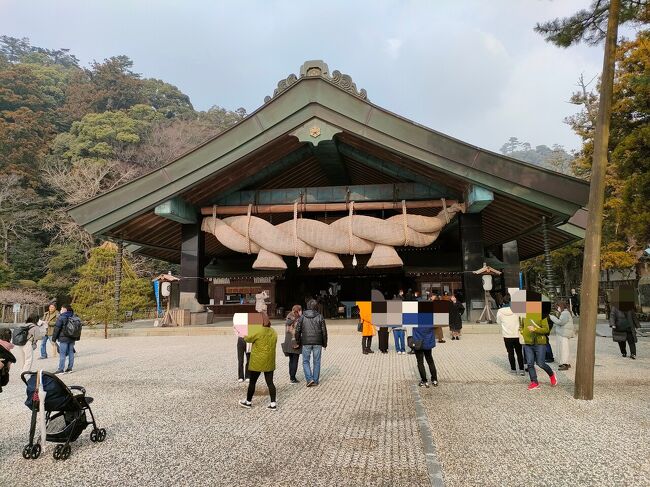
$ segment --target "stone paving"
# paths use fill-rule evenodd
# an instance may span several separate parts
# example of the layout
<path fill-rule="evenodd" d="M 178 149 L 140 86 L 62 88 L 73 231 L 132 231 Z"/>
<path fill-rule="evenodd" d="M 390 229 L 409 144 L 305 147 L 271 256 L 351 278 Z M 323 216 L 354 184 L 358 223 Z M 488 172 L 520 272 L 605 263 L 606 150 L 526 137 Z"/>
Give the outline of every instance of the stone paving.
<path fill-rule="evenodd" d="M 423 394 L 431 430 L 447 486 L 650 486 L 650 350 L 650 339 L 639 338 L 637 361 L 621 357 L 618 347 L 610 338 L 597 338 L 597 352 L 595 372 L 595 399 L 590 402 L 573 400 L 574 370 L 558 372 L 559 384 L 554 388 L 550 386 L 548 376 L 538 369 L 541 390 L 527 391 L 528 377 L 511 376 L 502 339 L 497 335 L 467 335 L 457 342 L 447 342 L 435 350 L 441 385 L 432 393 Z M 573 339 L 571 357 L 575 357 L 577 339 Z"/>
<path fill-rule="evenodd" d="M 57 485 L 124 485 L 153 486 L 186 485 L 257 485 L 262 486 L 319 485 L 427 485 L 428 476 L 413 405 L 412 386 L 413 382 L 412 357 L 400 356 L 361 355 L 358 337 L 332 336 L 329 348 L 324 351 L 320 386 L 306 389 L 305 384 L 291 385 L 288 379 L 288 360 L 278 351 L 277 385 L 279 410 L 267 411 L 268 394 L 262 377 L 251 410 L 240 409 L 236 402 L 245 396 L 245 386 L 236 382 L 235 337 L 210 336 L 202 337 L 145 337 L 81 340 L 73 374 L 62 376 L 66 383 L 83 385 L 94 398 L 93 409 L 101 426 L 106 428 L 109 436 L 102 445 L 89 442 L 89 427 L 73 446 L 71 458 L 64 462 L 53 461 L 51 442 L 39 460 L 25 461 L 20 454 L 27 437 L 30 412 L 22 403 L 25 391 L 16 373 L 0 397 L 0 484 L 4 487 L 34 484 Z M 51 370 L 55 367 L 54 359 L 47 359 L 44 365 Z"/>
<path fill-rule="evenodd" d="M 432 450 L 422 443 L 415 408 L 416 399 L 423 405 L 446 486 L 497 485 L 650 485 L 650 412 L 647 400 L 650 382 L 650 340 L 640 338 L 638 360 L 622 359 L 611 339 L 597 338 L 596 400 L 588 402 L 572 400 L 572 373 L 562 373 L 559 387 L 551 388 L 543 379 L 541 391 L 527 392 L 525 378 L 508 374 L 504 348 L 499 335 L 466 335 L 459 342 L 448 341 L 434 350 L 440 381 L 439 388 L 420 389 L 413 355 L 361 355 L 358 336 L 330 336 L 330 347 L 324 352 L 321 385 L 313 389 L 288 383 L 287 360 L 278 349 L 278 412 L 264 409 L 269 400 L 261 378 L 252 411 L 239 408 L 236 401 L 245 395 L 245 386 L 236 382 L 235 338 L 226 336 L 137 337 L 108 339 L 90 338 L 79 341 L 74 374 L 62 376 L 68 384 L 82 384 L 95 399 L 93 410 L 101 426 L 108 430 L 108 438 L 102 445 L 89 442 L 89 427 L 72 446 L 72 456 L 64 462 L 53 460 L 50 442 L 39 460 L 23 460 L 20 453 L 28 435 L 30 411 L 23 405 L 24 389 L 16 372 L 0 397 L 0 485 L 6 487 L 39 484 L 62 486 L 104 485 L 139 486 L 198 485 L 431 486 L 425 452 Z M 56 366 L 53 358 L 34 362 L 52 371 Z"/>

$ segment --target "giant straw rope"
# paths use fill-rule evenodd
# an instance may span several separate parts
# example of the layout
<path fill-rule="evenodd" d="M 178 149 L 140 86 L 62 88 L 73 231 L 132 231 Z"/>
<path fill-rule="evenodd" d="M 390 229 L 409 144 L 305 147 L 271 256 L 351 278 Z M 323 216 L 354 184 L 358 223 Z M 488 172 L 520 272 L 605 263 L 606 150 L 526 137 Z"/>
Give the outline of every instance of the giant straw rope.
<path fill-rule="evenodd" d="M 462 206 L 457 204 L 447 207 L 443 199 L 443 210 L 436 216 L 407 215 L 405 201 L 402 202 L 402 213 L 385 219 L 353 214 L 354 202 L 350 203 L 348 215 L 329 224 L 311 219 L 298 218 L 297 202 L 294 206 L 293 219 L 276 225 L 252 215 L 252 204 L 248 207 L 247 215 L 235 216 L 219 219 L 214 210 L 212 216 L 203 218 L 202 230 L 211 233 L 226 247 L 236 252 L 259 255 L 253 265 L 254 269 L 286 269 L 286 264 L 281 256 L 292 256 L 298 258 L 298 266 L 300 257 L 311 258 L 309 269 L 329 269 L 344 268 L 337 254 L 351 254 L 356 264 L 356 254 L 372 254 L 367 264 L 369 268 L 398 267 L 404 264 L 393 247 L 399 246 L 426 247 L 436 240 L 441 231 L 457 212 L 462 211 Z"/>

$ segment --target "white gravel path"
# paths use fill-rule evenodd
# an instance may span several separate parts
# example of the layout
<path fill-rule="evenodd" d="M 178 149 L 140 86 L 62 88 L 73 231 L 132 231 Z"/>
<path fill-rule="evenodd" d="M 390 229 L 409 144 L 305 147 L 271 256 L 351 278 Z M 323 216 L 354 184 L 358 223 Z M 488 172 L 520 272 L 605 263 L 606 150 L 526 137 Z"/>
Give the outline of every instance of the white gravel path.
<path fill-rule="evenodd" d="M 236 382 L 235 338 L 228 336 L 180 336 L 172 337 L 88 338 L 79 343 L 74 374 L 62 376 L 67 383 L 84 385 L 95 399 L 93 409 L 101 426 L 109 431 L 105 444 L 90 443 L 88 428 L 74 445 L 67 462 L 54 462 L 50 443 L 39 460 L 25 461 L 20 454 L 28 434 L 30 411 L 22 404 L 25 392 L 16 372 L 0 397 L 0 487 L 35 485 L 60 486 L 239 486 L 431 486 L 415 413 L 413 387 L 418 379 L 413 355 L 361 355 L 358 336 L 330 336 L 330 347 L 324 352 L 321 385 L 314 389 L 288 383 L 287 360 L 278 349 L 278 412 L 265 410 L 269 398 L 261 378 L 252 411 L 239 408 L 236 401 L 245 395 L 245 386 Z M 461 341 L 442 344 L 434 350 L 440 381 L 439 388 L 415 389 L 422 399 L 446 486 L 650 486 L 650 359 L 650 340 L 640 339 L 638 360 L 622 359 L 611 339 L 597 338 L 596 400 L 587 402 L 572 399 L 572 373 L 561 372 L 561 385 L 552 389 L 543 377 L 541 391 L 526 392 L 527 379 L 508 374 L 504 347 L 498 335 L 465 335 Z M 34 362 L 53 371 L 55 359 Z"/>
<path fill-rule="evenodd" d="M 430 425 L 447 487 L 488 486 L 650 486 L 650 340 L 639 339 L 637 361 L 621 357 L 618 347 L 610 338 L 597 338 L 597 353 L 595 373 L 595 399 L 591 401 L 573 400 L 574 370 L 558 373 L 560 380 L 558 387 L 551 387 L 546 373 L 538 369 L 541 390 L 527 391 L 528 377 L 511 376 L 502 339 L 496 335 L 467 335 L 457 342 L 449 342 L 436 349 L 435 355 L 441 368 L 441 386 L 432 393 L 423 394 Z M 574 365 L 577 340 L 571 340 Z"/>
<path fill-rule="evenodd" d="M 0 398 L 0 487 L 42 485 L 54 486 L 88 486 L 253 485 L 260 486 L 331 485 L 427 485 L 428 477 L 414 410 L 411 389 L 414 377 L 407 356 L 361 355 L 358 337 L 333 336 L 324 356 L 320 386 L 306 389 L 300 368 L 301 385 L 288 384 L 288 360 L 278 351 L 277 384 L 279 411 L 265 410 L 269 397 L 262 377 L 259 381 L 252 411 L 239 408 L 236 402 L 245 396 L 245 386 L 236 382 L 235 338 L 228 336 L 180 337 L 146 337 L 81 340 L 73 374 L 62 376 L 67 384 L 82 384 L 95 399 L 93 406 L 100 426 L 106 428 L 109 436 L 102 445 L 89 442 L 89 427 L 72 447 L 72 456 L 64 462 L 53 460 L 51 442 L 40 459 L 25 461 L 20 452 L 27 439 L 30 411 L 23 405 L 24 389 L 16 373 Z M 53 371 L 54 359 L 38 362 Z"/>

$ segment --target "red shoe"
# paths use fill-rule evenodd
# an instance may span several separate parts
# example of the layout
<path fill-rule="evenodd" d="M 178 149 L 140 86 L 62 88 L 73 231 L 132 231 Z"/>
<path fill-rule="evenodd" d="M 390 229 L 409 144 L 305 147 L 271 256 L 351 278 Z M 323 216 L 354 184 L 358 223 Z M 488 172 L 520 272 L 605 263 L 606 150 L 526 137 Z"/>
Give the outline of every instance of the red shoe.
<path fill-rule="evenodd" d="M 556 386 L 558 382 L 557 377 L 558 376 L 554 373 L 550 378 L 550 381 L 552 386 Z"/>
<path fill-rule="evenodd" d="M 539 389 L 540 387 L 540 385 L 536 382 L 531 382 L 528 387 L 529 392 L 531 390 Z"/>

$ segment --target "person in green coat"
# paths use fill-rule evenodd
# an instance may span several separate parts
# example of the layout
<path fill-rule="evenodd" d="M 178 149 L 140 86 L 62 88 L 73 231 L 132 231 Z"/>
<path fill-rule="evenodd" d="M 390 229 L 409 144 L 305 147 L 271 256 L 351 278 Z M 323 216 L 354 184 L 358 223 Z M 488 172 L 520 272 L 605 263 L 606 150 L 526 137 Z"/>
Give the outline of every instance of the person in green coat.
<path fill-rule="evenodd" d="M 271 328 L 271 323 L 267 316 L 263 312 L 264 318 L 264 323 L 262 327 L 248 335 L 244 337 L 244 341 L 252 344 L 251 355 L 249 363 L 250 380 L 247 393 L 247 399 L 239 401 L 239 405 L 244 408 L 249 409 L 252 407 L 252 399 L 255 391 L 256 383 L 261 374 L 264 373 L 265 380 L 268 387 L 271 402 L 266 408 L 272 410 L 277 410 L 276 395 L 276 388 L 273 382 L 273 377 L 276 366 L 276 357 L 277 335 L 276 331 Z"/>
<path fill-rule="evenodd" d="M 545 360 L 549 329 L 548 316 L 550 313 L 550 302 L 542 302 L 541 295 L 538 293 L 527 291 L 526 296 L 526 310 L 525 317 L 521 317 L 519 330 L 524 342 L 524 353 L 530 378 L 530 383 L 527 390 L 535 390 L 540 388 L 535 367 L 535 364 L 541 368 L 548 374 L 552 386 L 557 385 L 557 376 Z"/>

